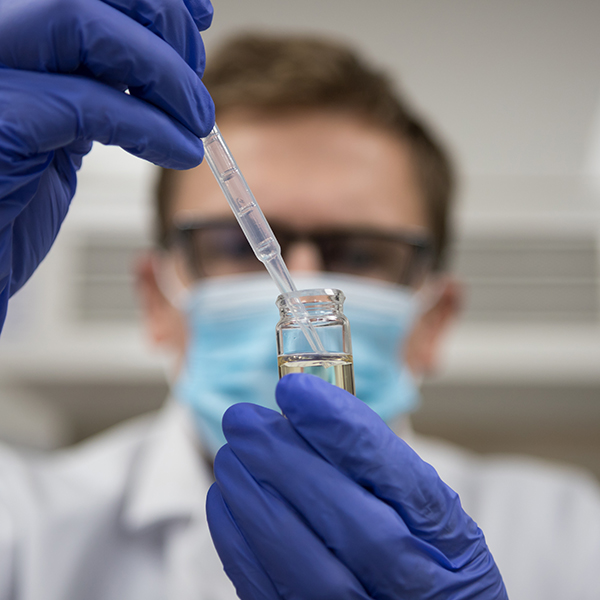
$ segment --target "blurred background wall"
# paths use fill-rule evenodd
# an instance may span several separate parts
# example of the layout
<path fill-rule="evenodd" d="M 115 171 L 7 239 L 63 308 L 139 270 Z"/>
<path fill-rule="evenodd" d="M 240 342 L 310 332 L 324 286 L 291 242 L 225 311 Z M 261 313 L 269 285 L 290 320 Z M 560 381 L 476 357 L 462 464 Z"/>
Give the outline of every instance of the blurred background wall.
<path fill-rule="evenodd" d="M 205 36 L 208 51 L 228 34 L 244 28 L 325 33 L 351 42 L 395 77 L 400 87 L 434 124 L 455 153 L 462 175 L 454 248 L 454 267 L 466 283 L 468 295 L 464 318 L 449 338 L 439 375 L 425 383 L 423 408 L 413 419 L 418 431 L 441 436 L 483 452 L 520 452 L 582 464 L 600 473 L 600 308 L 599 303 L 600 149 L 600 3 L 595 0 L 453 0 L 327 0 L 306 0 L 302 2 L 215 0 L 214 25 Z M 150 202 L 154 169 L 120 150 L 97 145 L 84 163 L 77 196 L 56 246 L 29 284 L 13 299 L 0 345 L 0 438 L 25 447 L 47 449 L 74 443 L 119 421 L 159 406 L 167 393 L 161 357 L 147 345 L 140 328 L 132 284 L 132 264 L 137 253 L 148 245 L 151 222 Z"/>

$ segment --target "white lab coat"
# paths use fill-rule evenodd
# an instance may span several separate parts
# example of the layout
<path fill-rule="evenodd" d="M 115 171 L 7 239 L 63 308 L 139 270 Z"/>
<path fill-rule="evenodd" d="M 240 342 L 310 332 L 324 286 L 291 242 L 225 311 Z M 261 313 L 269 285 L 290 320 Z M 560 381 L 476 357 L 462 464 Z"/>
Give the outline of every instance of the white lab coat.
<path fill-rule="evenodd" d="M 183 408 L 171 401 L 156 417 L 137 419 L 70 450 L 60 452 L 49 458 L 25 460 L 5 449 L 0 452 L 0 600 L 228 600 L 237 597 L 224 573 L 210 539 L 205 514 L 205 497 L 212 475 L 197 451 L 190 418 Z M 402 434 L 460 495 L 464 506 L 482 528 L 506 582 L 511 600 L 600 600 L 600 489 L 594 480 L 575 470 L 555 468 L 536 461 L 478 457 L 444 443 L 427 441 L 404 429 Z"/>

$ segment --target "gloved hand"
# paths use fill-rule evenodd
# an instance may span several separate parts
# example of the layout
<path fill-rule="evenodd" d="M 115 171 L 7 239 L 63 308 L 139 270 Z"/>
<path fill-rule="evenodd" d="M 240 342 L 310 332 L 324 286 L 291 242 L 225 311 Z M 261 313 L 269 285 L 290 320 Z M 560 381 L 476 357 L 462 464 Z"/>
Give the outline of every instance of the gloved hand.
<path fill-rule="evenodd" d="M 165 167 L 181 169 L 195 167 L 203 158 L 203 147 L 199 137 L 207 135 L 214 123 L 214 106 L 200 79 L 204 69 L 205 55 L 199 31 L 208 28 L 213 15 L 210 0 L 0 0 L 0 328 L 4 320 L 8 300 L 25 282 L 52 246 L 76 188 L 76 173 L 93 140 L 121 147 L 133 154 Z"/>
<path fill-rule="evenodd" d="M 208 520 L 212 537 L 225 569 L 242 600 L 309 599 L 393 599 L 486 600 L 507 598 L 502 578 L 484 540 L 483 533 L 461 507 L 458 495 L 441 481 L 434 469 L 399 439 L 371 409 L 349 393 L 310 375 L 288 375 L 278 383 L 276 399 L 287 418 L 269 409 L 249 404 L 238 404 L 227 410 L 222 424 L 228 443 L 218 452 L 215 462 L 216 483 L 211 487 L 207 501 Z"/>

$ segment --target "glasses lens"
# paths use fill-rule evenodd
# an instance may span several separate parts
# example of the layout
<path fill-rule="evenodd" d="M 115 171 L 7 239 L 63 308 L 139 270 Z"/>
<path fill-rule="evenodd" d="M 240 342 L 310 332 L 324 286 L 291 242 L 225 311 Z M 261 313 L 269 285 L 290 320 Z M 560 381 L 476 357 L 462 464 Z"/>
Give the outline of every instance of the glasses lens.
<path fill-rule="evenodd" d="M 273 229 L 286 258 L 291 246 L 298 242 L 314 244 L 320 253 L 323 268 L 327 271 L 344 273 L 412 286 L 418 286 L 426 273 L 428 265 L 428 247 L 426 242 L 413 240 L 401 236 L 367 232 L 345 231 L 300 235 L 276 224 Z M 179 230 L 191 272 L 197 278 L 263 271 L 263 265 L 259 262 L 236 221 L 208 221 L 184 226 Z"/>
<path fill-rule="evenodd" d="M 318 241 L 321 248 L 323 261 L 327 270 L 413 286 L 419 284 L 425 267 L 421 249 L 411 242 L 392 236 L 382 236 L 375 234 L 348 234 L 320 236 Z"/>
<path fill-rule="evenodd" d="M 253 252 L 237 222 L 230 223 L 210 223 L 200 225 L 184 230 L 186 241 L 185 245 L 187 257 L 193 274 L 198 277 L 208 277 L 251 272 L 260 270 L 262 266 Z"/>

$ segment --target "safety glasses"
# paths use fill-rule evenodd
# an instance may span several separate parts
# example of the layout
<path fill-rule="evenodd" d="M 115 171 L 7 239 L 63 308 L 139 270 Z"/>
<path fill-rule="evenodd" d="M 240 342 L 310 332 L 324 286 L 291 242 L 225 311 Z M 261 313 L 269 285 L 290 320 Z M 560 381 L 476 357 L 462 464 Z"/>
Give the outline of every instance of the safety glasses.
<path fill-rule="evenodd" d="M 366 277 L 414 287 L 419 287 L 431 265 L 431 243 L 429 238 L 404 232 L 391 233 L 370 229 L 324 229 L 311 232 L 300 232 L 276 223 L 270 223 L 273 231 L 281 246 L 284 259 L 292 246 L 299 243 L 310 244 L 319 252 L 322 270 Z M 192 276 L 197 279 L 225 275 L 261 271 L 265 268 L 255 256 L 236 221 L 231 219 L 185 221 L 178 223 L 173 232 L 172 242 L 182 248 Z"/>

